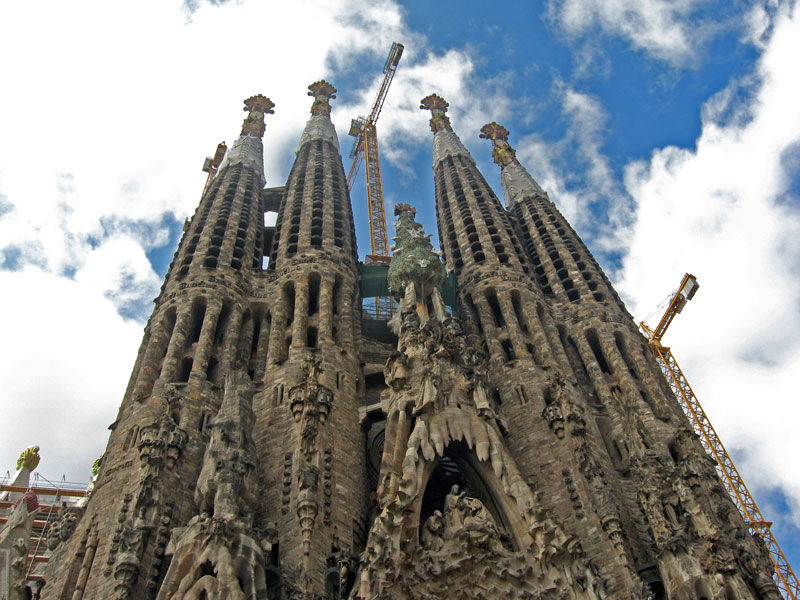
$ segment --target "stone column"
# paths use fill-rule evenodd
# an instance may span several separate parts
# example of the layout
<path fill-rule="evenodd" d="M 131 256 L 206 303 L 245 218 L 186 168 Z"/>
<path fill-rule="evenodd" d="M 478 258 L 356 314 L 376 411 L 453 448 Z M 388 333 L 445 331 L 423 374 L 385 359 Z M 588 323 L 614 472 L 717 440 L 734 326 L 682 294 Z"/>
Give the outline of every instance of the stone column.
<path fill-rule="evenodd" d="M 332 275 L 327 275 L 323 277 L 320 286 L 319 311 L 319 337 L 320 341 L 333 342 L 332 334 L 334 314 L 333 313 L 333 291 L 335 280 Z"/>
<path fill-rule="evenodd" d="M 534 342 L 536 352 L 539 352 L 544 364 L 548 366 L 553 366 L 557 364 L 552 348 L 543 324 L 540 320 L 535 310 L 531 310 L 532 304 L 525 302 L 521 302 L 521 311 Z"/>
<path fill-rule="evenodd" d="M 218 320 L 222 310 L 223 303 L 219 300 L 209 300 L 195 352 L 190 379 L 198 379 L 202 380 L 206 378 L 208 365 L 213 348 L 214 341 Z"/>
<path fill-rule="evenodd" d="M 305 347 L 306 342 L 308 319 L 309 295 L 309 286 L 307 276 L 298 281 L 295 297 L 295 309 L 292 327 L 292 338 L 291 347 L 296 348 Z"/>
<path fill-rule="evenodd" d="M 145 353 L 134 390 L 133 398 L 137 401 L 141 401 L 149 395 L 162 367 L 162 358 L 169 341 L 172 329 L 168 328 L 168 320 L 165 314 L 155 324 L 151 325 L 150 334 Z"/>
<path fill-rule="evenodd" d="M 176 380 L 181 361 L 185 352 L 187 339 L 191 323 L 192 313 L 191 303 L 187 303 L 182 308 L 177 317 L 176 323 L 172 334 L 164 361 L 160 378 L 165 383 L 171 383 Z"/>
<path fill-rule="evenodd" d="M 473 301 L 478 311 L 479 316 L 484 332 L 490 356 L 495 357 L 501 357 L 503 362 L 505 362 L 505 355 L 499 340 L 498 332 L 488 303 L 483 294 L 477 294 L 473 296 Z"/>
<path fill-rule="evenodd" d="M 261 323 L 256 353 L 256 357 L 253 381 L 258 382 L 263 380 L 267 359 L 267 355 L 269 350 L 271 326 L 271 318 L 266 311 L 262 318 Z"/>
<path fill-rule="evenodd" d="M 220 359 L 223 379 L 235 366 L 238 351 L 237 344 L 240 332 L 243 314 L 243 309 L 241 304 L 237 302 L 232 309 L 230 318 L 224 336 L 222 346 L 222 353 Z"/>
<path fill-rule="evenodd" d="M 524 324 L 518 321 L 516 312 L 514 309 L 510 294 L 507 290 L 498 291 L 498 301 L 501 307 L 515 354 L 517 358 L 521 358 L 530 356 L 521 332 Z"/>
<path fill-rule="evenodd" d="M 239 345 L 237 355 L 237 364 L 241 366 L 244 370 L 248 370 L 252 352 L 252 344 L 255 326 L 255 319 L 252 310 L 249 316 L 243 319 L 239 340 Z"/>
<path fill-rule="evenodd" d="M 581 359 L 585 366 L 591 380 L 594 388 L 604 405 L 608 406 L 612 406 L 612 396 L 609 388 L 595 359 L 594 354 L 584 336 L 579 334 L 576 338 L 576 343 Z"/>

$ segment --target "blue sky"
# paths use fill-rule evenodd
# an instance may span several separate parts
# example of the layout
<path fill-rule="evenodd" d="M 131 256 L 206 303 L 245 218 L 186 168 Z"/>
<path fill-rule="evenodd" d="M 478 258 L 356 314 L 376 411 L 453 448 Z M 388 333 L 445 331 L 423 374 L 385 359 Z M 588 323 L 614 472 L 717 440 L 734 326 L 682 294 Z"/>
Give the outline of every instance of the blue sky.
<path fill-rule="evenodd" d="M 381 80 L 381 68 L 393 40 L 407 45 L 379 124 L 387 213 L 399 201 L 416 204 L 421 221 L 435 237 L 430 130 L 418 100 L 434 91 L 449 101 L 452 124 L 496 192 L 502 193 L 489 142 L 478 138 L 479 127 L 494 119 L 507 127 L 518 156 L 580 233 L 620 291 L 635 319 L 645 318 L 675 288 L 686 270 L 698 276 L 702 289 L 673 325 L 667 339 L 675 354 L 794 565 L 800 564 L 800 473 L 796 373 L 800 372 L 800 213 L 800 86 L 796 65 L 800 50 L 800 16 L 796 2 L 776 0 L 549 0 L 526 3 L 349 1 L 185 3 L 180 0 L 143 0 L 134 6 L 107 2 L 18 4 L 2 8 L 0 50 L 8 57 L 0 115 L 0 305 L 6 318 L 0 359 L 1 419 L 16 426 L 0 440 L 0 473 L 10 468 L 24 446 L 40 443 L 44 475 L 85 481 L 92 460 L 103 451 L 151 307 L 187 216 L 195 209 L 203 183 L 202 161 L 224 138 L 230 145 L 240 129 L 242 99 L 261 92 L 277 103 L 264 139 L 267 185 L 283 185 L 310 105 L 305 86 L 324 77 L 339 89 L 333 112 L 347 169 L 349 119 L 367 112 Z M 363 174 L 352 192 L 361 255 L 369 250 Z"/>

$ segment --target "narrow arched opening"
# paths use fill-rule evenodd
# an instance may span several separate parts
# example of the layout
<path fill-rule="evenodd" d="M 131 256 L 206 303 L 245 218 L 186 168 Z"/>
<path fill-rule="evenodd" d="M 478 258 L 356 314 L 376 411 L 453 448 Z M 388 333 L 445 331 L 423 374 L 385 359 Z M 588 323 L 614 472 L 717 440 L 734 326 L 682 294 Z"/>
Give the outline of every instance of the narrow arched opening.
<path fill-rule="evenodd" d="M 481 463 L 471 449 L 463 442 L 452 442 L 446 449 L 444 455 L 426 469 L 425 491 L 419 504 L 419 534 L 425 526 L 426 521 L 438 510 L 442 515 L 444 536 L 452 535 L 459 528 L 458 521 L 470 513 L 470 508 L 464 509 L 461 503 L 456 507 L 456 499 L 459 495 L 474 507 L 479 506 L 473 500 L 478 500 L 488 512 L 497 531 L 497 538 L 506 549 L 518 551 L 527 545 L 523 531 L 514 530 L 514 522 L 519 527 L 522 521 L 521 514 L 514 518 L 510 514 L 516 510 L 516 504 L 503 493 L 501 481 L 496 477 L 487 463 Z M 453 512 L 454 508 L 460 509 L 460 515 Z"/>

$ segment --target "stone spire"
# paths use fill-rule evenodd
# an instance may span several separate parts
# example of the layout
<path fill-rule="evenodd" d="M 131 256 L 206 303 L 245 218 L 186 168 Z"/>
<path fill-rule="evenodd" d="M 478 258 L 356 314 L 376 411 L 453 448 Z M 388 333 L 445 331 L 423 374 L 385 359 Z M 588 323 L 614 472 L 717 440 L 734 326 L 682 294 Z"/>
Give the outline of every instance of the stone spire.
<path fill-rule="evenodd" d="M 311 140 L 320 140 L 332 142 L 338 152 L 339 147 L 337 135 L 330 117 L 330 100 L 336 98 L 337 89 L 331 84 L 324 80 L 320 80 L 308 86 L 308 95 L 315 98 L 311 108 L 311 117 L 307 123 L 300 140 L 299 148 Z"/>
<path fill-rule="evenodd" d="M 474 162 L 469 152 L 452 129 L 449 118 L 446 114 L 449 104 L 442 98 L 434 93 L 421 100 L 420 109 L 431 111 L 432 115 L 430 122 L 431 129 L 434 133 L 433 169 L 448 156 L 457 155 L 464 155 Z"/>
<path fill-rule="evenodd" d="M 253 168 L 260 177 L 262 188 L 265 183 L 263 164 L 263 148 L 262 139 L 265 129 L 264 115 L 273 113 L 274 103 L 268 98 L 259 94 L 244 100 L 244 110 L 248 112 L 248 116 L 244 120 L 240 136 L 229 151 L 224 162 L 224 166 L 239 164 Z"/>
<path fill-rule="evenodd" d="M 501 167 L 502 171 L 501 179 L 507 208 L 511 208 L 514 204 L 526 195 L 534 195 L 547 196 L 544 191 L 535 180 L 520 163 L 516 156 L 516 152 L 508 143 L 509 130 L 495 122 L 484 125 L 481 129 L 480 138 L 490 140 L 493 145 L 492 155 L 495 163 Z"/>

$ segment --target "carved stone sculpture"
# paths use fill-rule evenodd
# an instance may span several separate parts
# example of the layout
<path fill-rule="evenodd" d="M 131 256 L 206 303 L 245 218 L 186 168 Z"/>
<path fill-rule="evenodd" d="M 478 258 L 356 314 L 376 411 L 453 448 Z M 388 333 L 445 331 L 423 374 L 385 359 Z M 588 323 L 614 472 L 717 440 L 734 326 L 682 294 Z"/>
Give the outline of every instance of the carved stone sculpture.
<path fill-rule="evenodd" d="M 38 498 L 34 492 L 27 492 L 16 502 L 5 524 L 0 531 L 0 551 L 4 556 L 5 560 L 0 563 L 0 568 L 6 569 L 4 573 L 0 573 L 0 581 L 6 585 L 5 589 L 0 588 L 0 596 L 9 600 L 26 600 L 25 592 L 28 561 L 28 546 L 34 519 L 39 510 Z"/>

